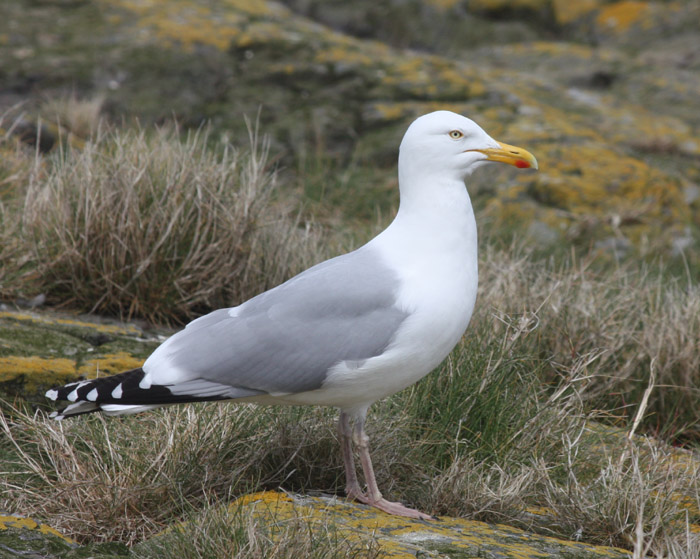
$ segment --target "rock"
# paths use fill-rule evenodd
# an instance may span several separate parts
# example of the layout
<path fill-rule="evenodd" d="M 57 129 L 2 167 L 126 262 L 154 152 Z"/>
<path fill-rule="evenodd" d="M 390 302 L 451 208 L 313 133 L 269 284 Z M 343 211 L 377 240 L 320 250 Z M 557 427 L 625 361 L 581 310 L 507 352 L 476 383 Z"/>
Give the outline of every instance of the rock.
<path fill-rule="evenodd" d="M 542 536 L 501 524 L 495 524 L 444 517 L 430 521 L 421 521 L 388 515 L 370 507 L 327 495 L 307 496 L 270 491 L 244 496 L 229 506 L 230 518 L 256 519 L 263 526 L 281 526 L 302 518 L 308 530 L 334 533 L 333 537 L 362 549 L 377 549 L 380 556 L 410 559 L 417 557 L 480 557 L 492 559 L 558 557 L 575 557 L 581 559 L 629 559 L 633 555 L 625 550 Z M 171 530 L 142 545 L 168 547 L 168 538 L 176 536 Z M 186 533 L 188 528 L 186 523 L 174 529 Z"/>
<path fill-rule="evenodd" d="M 22 307 L 31 309 L 41 307 L 46 301 L 46 295 L 42 293 L 36 296 L 31 299 L 18 298 L 15 303 L 18 307 Z"/>
<path fill-rule="evenodd" d="M 121 324 L 115 321 L 107 323 L 77 318 L 71 315 L 46 312 L 24 312 L 2 311 L 0 315 L 0 397 L 11 399 L 19 396 L 33 403 L 46 403 L 44 392 L 49 388 L 79 379 L 120 372 L 140 366 L 143 361 L 161 341 L 156 334 L 146 332 L 131 324 Z"/>
<path fill-rule="evenodd" d="M 86 546 L 80 546 L 49 526 L 41 524 L 30 518 L 18 516 L 0 514 L 0 559 L 15 559 L 19 557 L 30 559 L 114 559 L 120 557 L 126 557 L 130 555 L 128 547 L 119 543 L 109 543 Z"/>
<path fill-rule="evenodd" d="M 9 132 L 15 136 L 22 142 L 37 149 L 43 153 L 49 152 L 56 145 L 56 138 L 47 125 L 34 123 L 23 120 L 19 120 L 11 125 Z"/>
<path fill-rule="evenodd" d="M 18 516 L 0 514 L 0 559 L 7 559 L 19 557 L 55 559 L 62 557 L 77 546 L 71 539 L 67 538 L 49 526 L 38 523 L 32 519 Z"/>
<path fill-rule="evenodd" d="M 558 231 L 541 221 L 532 221 L 528 227 L 526 232 L 527 236 L 533 239 L 538 246 L 543 247 L 552 245 L 561 240 L 561 236 Z"/>
<path fill-rule="evenodd" d="M 689 226 L 682 234 L 672 240 L 672 249 L 671 254 L 674 256 L 680 256 L 684 254 L 689 250 L 693 248 L 695 241 Z"/>
<path fill-rule="evenodd" d="M 700 207 L 684 203 L 686 184 L 698 182 L 700 110 L 696 93 L 700 88 L 699 59 L 694 52 L 700 33 L 693 1 L 657 2 L 578 0 L 571 2 L 529 0 L 464 2 L 362 2 L 354 3 L 303 1 L 208 2 L 201 6 L 192 1 L 140 3 L 112 0 L 97 7 L 94 3 L 2 3 L 0 17 L 13 23 L 12 32 L 0 36 L 0 107 L 78 92 L 81 97 L 104 96 L 104 110 L 121 122 L 125 114 L 147 123 L 176 118 L 182 125 L 196 127 L 209 120 L 215 132 L 238 142 L 248 141 L 243 116 L 254 117 L 260 109 L 260 125 L 287 169 L 296 169 L 311 151 L 332 162 L 335 169 L 360 168 L 352 204 L 337 204 L 348 215 L 373 219 L 377 208 L 387 214 L 396 204 L 395 182 L 396 147 L 407 122 L 419 114 L 442 107 L 472 116 L 496 137 L 532 150 L 540 162 L 540 174 L 494 171 L 486 177 L 500 188 L 488 190 L 486 210 L 497 222 L 525 228 L 535 220 L 565 231 L 581 220 L 594 216 L 602 227 L 585 229 L 584 246 L 614 235 L 607 213 L 625 215 L 621 226 L 633 245 L 652 237 L 671 247 L 672 239 L 700 217 Z M 513 42 L 505 29 L 524 29 Z M 89 34 L 73 32 L 87 27 L 95 31 Z M 326 192 L 326 199 L 342 198 Z"/>
<path fill-rule="evenodd" d="M 684 201 L 689 205 L 696 203 L 700 198 L 700 186 L 696 184 L 688 184 L 684 189 Z"/>
<path fill-rule="evenodd" d="M 595 247 L 596 249 L 610 253 L 617 259 L 623 258 L 630 249 L 631 248 L 631 244 L 629 240 L 623 237 L 610 237 L 596 242 Z"/>

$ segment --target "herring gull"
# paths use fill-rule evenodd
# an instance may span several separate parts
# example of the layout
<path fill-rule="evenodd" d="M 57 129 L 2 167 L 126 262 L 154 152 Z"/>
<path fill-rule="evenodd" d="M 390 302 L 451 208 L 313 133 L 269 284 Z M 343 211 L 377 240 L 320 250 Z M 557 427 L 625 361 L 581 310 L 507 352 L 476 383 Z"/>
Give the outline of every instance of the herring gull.
<path fill-rule="evenodd" d="M 195 320 L 161 344 L 140 368 L 111 376 L 72 383 L 47 392 L 47 398 L 72 402 L 65 409 L 52 415 L 57 419 L 99 411 L 111 416 L 134 413 L 170 404 L 212 400 L 231 400 L 269 404 L 321 405 L 338 407 L 340 443 L 345 468 L 347 496 L 391 514 L 424 519 L 431 516 L 383 498 L 376 484 L 364 422 L 369 405 L 413 384 L 434 369 L 456 345 L 467 328 L 474 307 L 477 290 L 477 228 L 465 180 L 476 168 L 488 162 L 504 162 L 520 168 L 537 168 L 536 158 L 526 150 L 495 141 L 472 120 L 445 110 L 421 116 L 410 125 L 400 145 L 398 166 L 400 203 L 396 217 L 386 229 L 361 248 L 316 265 L 280 285 L 235 307 L 217 310 Z M 367 489 L 360 487 L 353 458 L 353 443 L 357 447 Z"/>

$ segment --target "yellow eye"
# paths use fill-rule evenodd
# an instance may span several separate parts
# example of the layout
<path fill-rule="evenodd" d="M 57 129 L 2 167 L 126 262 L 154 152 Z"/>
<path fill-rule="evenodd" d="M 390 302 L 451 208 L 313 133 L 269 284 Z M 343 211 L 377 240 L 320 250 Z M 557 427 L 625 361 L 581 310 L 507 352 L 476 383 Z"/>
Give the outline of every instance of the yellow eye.
<path fill-rule="evenodd" d="M 451 138 L 457 140 L 457 139 L 461 139 L 464 135 L 461 131 L 457 130 L 452 130 L 449 134 Z"/>

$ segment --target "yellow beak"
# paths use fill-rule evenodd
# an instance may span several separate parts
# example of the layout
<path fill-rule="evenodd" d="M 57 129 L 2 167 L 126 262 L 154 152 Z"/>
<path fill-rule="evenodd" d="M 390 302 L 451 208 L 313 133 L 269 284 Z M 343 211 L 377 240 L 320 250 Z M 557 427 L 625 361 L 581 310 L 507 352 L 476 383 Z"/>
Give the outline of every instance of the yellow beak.
<path fill-rule="evenodd" d="M 493 148 L 470 150 L 471 151 L 477 151 L 486 155 L 489 161 L 502 162 L 521 168 L 529 168 L 538 169 L 538 164 L 536 159 L 531 153 L 524 149 L 503 143 L 497 142 L 500 148 Z"/>

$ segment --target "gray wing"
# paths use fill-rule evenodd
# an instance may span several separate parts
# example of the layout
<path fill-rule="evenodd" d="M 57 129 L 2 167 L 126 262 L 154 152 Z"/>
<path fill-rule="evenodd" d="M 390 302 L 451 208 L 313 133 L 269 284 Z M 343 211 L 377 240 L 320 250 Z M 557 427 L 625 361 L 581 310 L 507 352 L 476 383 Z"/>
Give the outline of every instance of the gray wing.
<path fill-rule="evenodd" d="M 225 394 L 235 397 L 260 393 L 296 393 L 319 388 L 331 367 L 342 361 L 362 361 L 381 354 L 390 343 L 407 314 L 395 305 L 400 279 L 367 246 L 356 251 L 327 261 L 313 267 L 272 290 L 262 293 L 236 308 L 217 310 L 193 322 L 158 348 L 143 367 L 150 373 L 154 368 L 154 383 L 167 384 L 168 374 L 164 366 L 179 372 L 173 376 L 173 392 L 221 392 L 222 385 L 235 388 Z"/>

